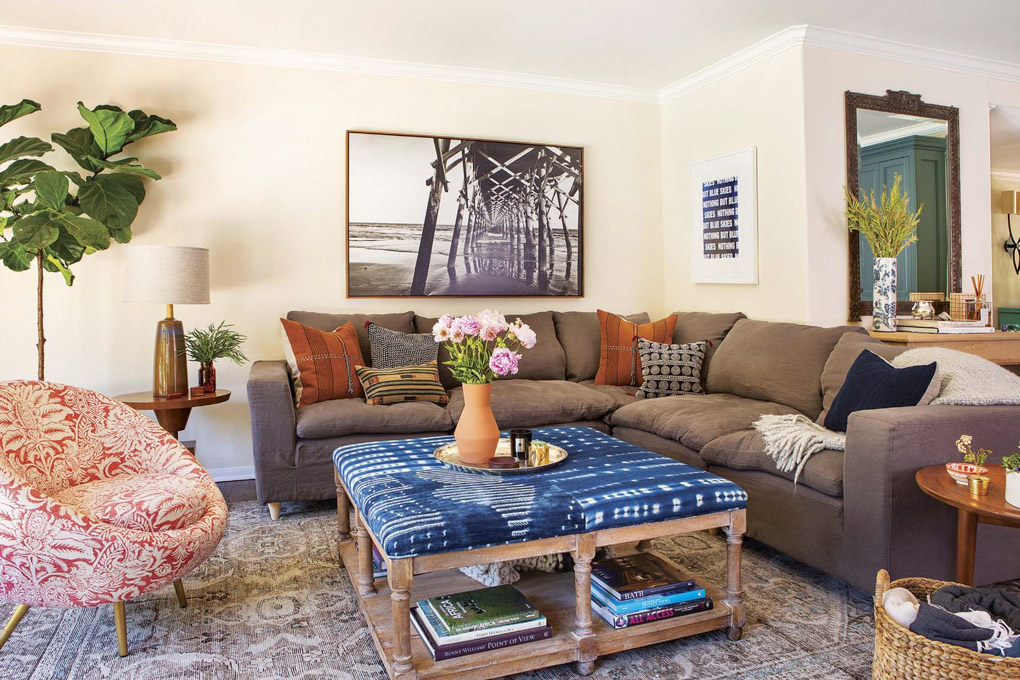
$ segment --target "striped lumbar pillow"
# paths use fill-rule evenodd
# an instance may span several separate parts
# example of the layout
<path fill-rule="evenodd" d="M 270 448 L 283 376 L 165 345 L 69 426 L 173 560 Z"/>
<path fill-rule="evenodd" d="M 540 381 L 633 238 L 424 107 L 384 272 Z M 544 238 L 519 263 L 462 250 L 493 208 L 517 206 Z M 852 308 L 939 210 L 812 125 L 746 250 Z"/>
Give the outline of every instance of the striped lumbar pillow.
<path fill-rule="evenodd" d="M 382 369 L 363 366 L 357 366 L 356 371 L 363 387 L 367 404 L 384 405 L 410 401 L 422 401 L 445 405 L 450 400 L 439 379 L 438 366 L 436 360 L 424 364 Z"/>

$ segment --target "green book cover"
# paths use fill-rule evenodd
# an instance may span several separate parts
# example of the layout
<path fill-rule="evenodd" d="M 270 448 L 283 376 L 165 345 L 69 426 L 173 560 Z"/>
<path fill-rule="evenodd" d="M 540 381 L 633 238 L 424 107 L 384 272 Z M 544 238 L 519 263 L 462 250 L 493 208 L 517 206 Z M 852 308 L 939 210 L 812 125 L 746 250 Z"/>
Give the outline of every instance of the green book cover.
<path fill-rule="evenodd" d="M 450 634 L 454 635 L 501 626 L 534 620 L 542 615 L 516 588 L 509 586 L 497 586 L 436 597 L 422 601 L 419 605 L 427 605 Z"/>

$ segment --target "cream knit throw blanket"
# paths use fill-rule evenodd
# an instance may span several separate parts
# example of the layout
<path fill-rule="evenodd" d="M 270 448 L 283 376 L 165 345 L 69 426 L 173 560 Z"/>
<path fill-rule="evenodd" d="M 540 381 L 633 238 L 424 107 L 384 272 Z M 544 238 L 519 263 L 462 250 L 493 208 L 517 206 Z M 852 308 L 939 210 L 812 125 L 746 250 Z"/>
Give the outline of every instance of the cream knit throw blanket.
<path fill-rule="evenodd" d="M 790 415 L 764 415 L 752 425 L 762 436 L 766 453 L 775 460 L 779 470 L 786 472 L 795 471 L 795 484 L 808 459 L 816 452 L 828 449 L 845 451 L 846 434 L 828 430 L 800 414 Z"/>

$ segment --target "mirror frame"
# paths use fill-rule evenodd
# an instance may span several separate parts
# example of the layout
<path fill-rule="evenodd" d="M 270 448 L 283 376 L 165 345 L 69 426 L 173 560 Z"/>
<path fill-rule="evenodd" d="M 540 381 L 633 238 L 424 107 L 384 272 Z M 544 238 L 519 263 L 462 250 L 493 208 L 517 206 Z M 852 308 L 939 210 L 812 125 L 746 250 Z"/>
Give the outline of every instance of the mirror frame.
<path fill-rule="evenodd" d="M 859 195 L 859 161 L 857 135 L 857 109 L 863 109 L 943 120 L 947 122 L 947 172 L 948 184 L 947 207 L 949 215 L 949 282 L 950 292 L 961 292 L 962 273 L 961 268 L 961 228 L 959 134 L 959 111 L 956 107 L 936 105 L 923 102 L 920 95 L 902 91 L 887 90 L 885 96 L 870 95 L 849 91 L 845 92 L 846 161 L 846 186 L 853 195 Z M 873 315 L 873 302 L 861 300 L 859 233 L 847 229 L 849 250 L 849 321 L 860 321 L 862 316 Z M 909 301 L 897 301 L 897 314 L 909 314 L 913 303 Z M 937 313 L 949 310 L 948 293 L 946 302 L 933 302 Z"/>

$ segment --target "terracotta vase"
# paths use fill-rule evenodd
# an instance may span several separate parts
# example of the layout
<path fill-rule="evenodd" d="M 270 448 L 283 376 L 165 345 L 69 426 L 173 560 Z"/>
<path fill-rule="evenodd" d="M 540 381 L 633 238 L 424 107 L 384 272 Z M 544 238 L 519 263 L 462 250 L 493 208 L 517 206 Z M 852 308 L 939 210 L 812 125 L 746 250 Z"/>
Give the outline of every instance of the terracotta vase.
<path fill-rule="evenodd" d="M 499 439 L 500 432 L 490 407 L 490 400 L 493 384 L 463 384 L 464 408 L 454 433 L 461 460 L 471 464 L 485 464 L 494 456 Z"/>

